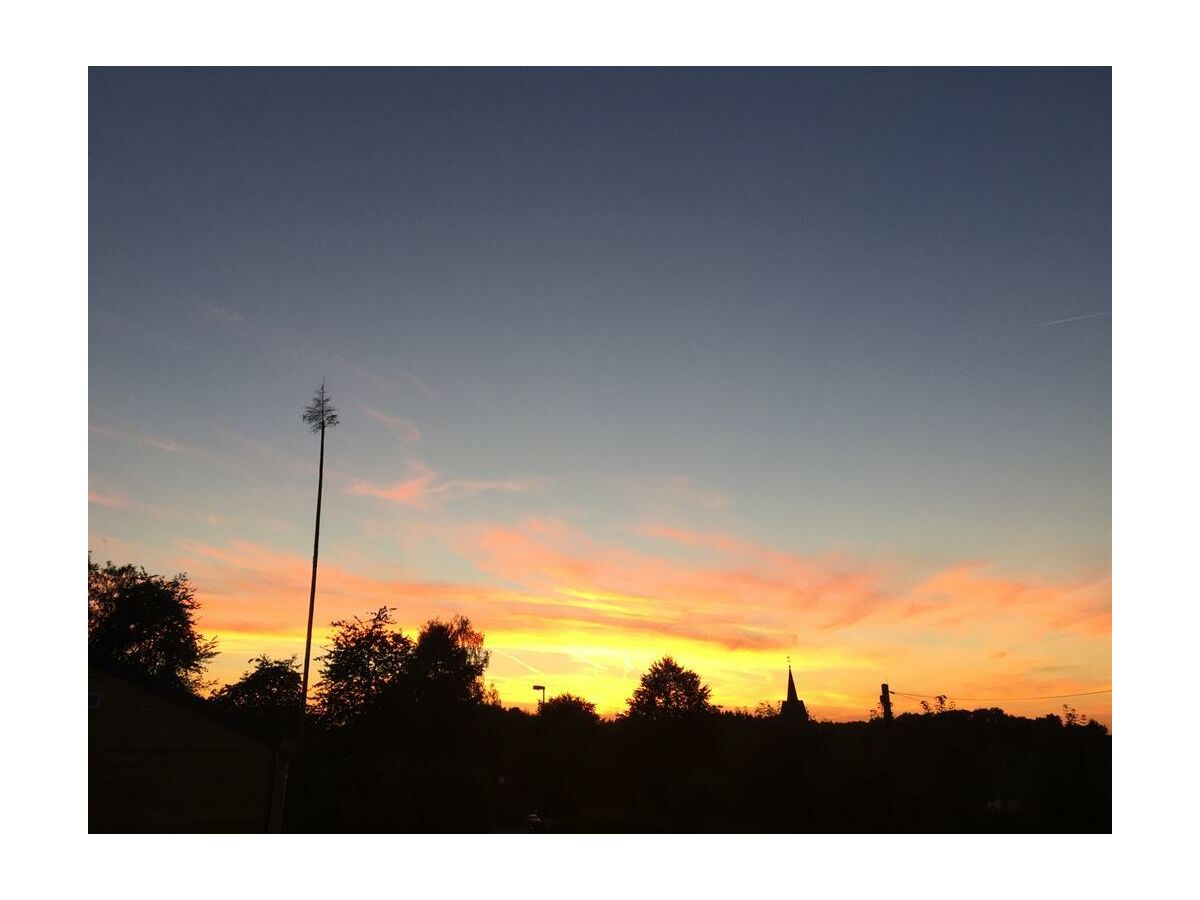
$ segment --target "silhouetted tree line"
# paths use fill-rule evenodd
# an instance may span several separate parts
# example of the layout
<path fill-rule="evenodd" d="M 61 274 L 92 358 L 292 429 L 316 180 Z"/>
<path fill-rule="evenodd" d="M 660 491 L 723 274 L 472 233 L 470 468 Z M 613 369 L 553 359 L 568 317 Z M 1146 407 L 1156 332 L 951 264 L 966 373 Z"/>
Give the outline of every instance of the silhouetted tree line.
<path fill-rule="evenodd" d="M 550 698 L 533 714 L 504 706 L 484 678 L 489 659 L 483 637 L 465 617 L 429 620 L 415 637 L 405 635 L 384 607 L 366 617 L 335 621 L 332 642 L 323 655 L 302 749 L 292 758 L 285 826 L 294 831 L 485 831 L 538 829 L 598 831 L 1111 831 L 1111 738 L 1098 722 L 1083 723 L 1073 710 L 1035 720 L 1011 716 L 998 709 L 957 710 L 942 702 L 923 713 L 845 723 L 791 721 L 767 701 L 754 710 L 721 710 L 700 677 L 668 656 L 656 661 L 635 686 L 623 715 L 605 721 L 587 699 L 564 693 Z M 96 566 L 89 561 L 89 650 L 189 691 L 202 691 L 204 665 L 215 653 L 215 643 L 195 633 L 195 599 L 184 575 L 168 581 L 133 567 Z M 240 724 L 279 741 L 296 735 L 301 689 L 297 660 L 259 657 L 238 681 L 210 693 L 208 702 Z"/>

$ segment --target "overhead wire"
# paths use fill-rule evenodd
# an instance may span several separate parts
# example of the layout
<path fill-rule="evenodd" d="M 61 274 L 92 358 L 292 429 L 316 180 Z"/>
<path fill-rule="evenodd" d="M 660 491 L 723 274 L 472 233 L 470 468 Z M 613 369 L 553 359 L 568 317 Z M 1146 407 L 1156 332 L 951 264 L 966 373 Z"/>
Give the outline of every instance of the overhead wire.
<path fill-rule="evenodd" d="M 893 694 L 914 699 L 939 699 L 952 700 L 960 702 L 1016 702 L 1046 700 L 1099 695 L 1112 693 L 1112 688 L 1101 690 L 1067 694 L 1030 697 L 990 698 L 972 698 L 954 697 L 947 695 L 933 695 L 896 691 L 889 688 L 889 694 Z"/>

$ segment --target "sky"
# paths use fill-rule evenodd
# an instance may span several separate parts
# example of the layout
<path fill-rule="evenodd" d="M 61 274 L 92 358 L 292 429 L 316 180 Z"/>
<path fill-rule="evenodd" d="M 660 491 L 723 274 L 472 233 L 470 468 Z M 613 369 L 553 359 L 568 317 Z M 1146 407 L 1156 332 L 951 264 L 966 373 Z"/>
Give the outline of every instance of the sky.
<path fill-rule="evenodd" d="M 299 416 L 324 378 L 343 422 L 328 433 L 314 653 L 327 643 L 331 622 L 388 607 L 410 633 L 430 618 L 464 613 L 487 637 L 489 672 L 506 706 L 534 706 L 533 682 L 619 712 L 650 662 L 666 653 L 699 672 L 726 709 L 783 699 L 789 659 L 801 698 L 820 719 L 866 718 L 881 685 L 1039 716 L 1068 704 L 1111 724 L 1110 695 L 990 703 L 1111 687 L 1111 82 L 1109 69 L 89 70 L 89 549 L 93 558 L 188 574 L 200 602 L 199 629 L 220 641 L 210 677 L 231 682 L 261 653 L 303 656 L 319 445 Z"/>

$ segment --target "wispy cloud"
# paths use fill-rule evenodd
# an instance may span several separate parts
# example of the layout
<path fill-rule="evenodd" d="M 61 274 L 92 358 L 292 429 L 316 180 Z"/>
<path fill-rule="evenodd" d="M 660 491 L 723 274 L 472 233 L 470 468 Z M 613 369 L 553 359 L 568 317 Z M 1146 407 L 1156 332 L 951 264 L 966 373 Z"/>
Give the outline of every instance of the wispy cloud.
<path fill-rule="evenodd" d="M 605 481 L 631 497 L 654 504 L 683 507 L 694 507 L 710 510 L 724 510 L 734 506 L 735 499 L 723 491 L 698 485 L 688 477 L 683 475 L 641 476 L 604 476 Z"/>
<path fill-rule="evenodd" d="M 248 631 L 258 629 L 274 632 L 302 630 L 303 626 L 296 599 L 306 597 L 311 560 L 299 553 L 283 552 L 252 541 L 237 540 L 220 545 L 196 541 L 182 541 L 175 564 L 193 575 L 202 594 L 204 624 L 209 628 Z M 401 619 L 418 623 L 444 609 L 477 613 L 481 603 L 493 602 L 508 593 L 483 585 L 467 585 L 398 577 L 385 578 L 358 573 L 330 561 L 321 563 L 319 591 L 323 621 L 355 615 L 386 605 L 401 610 Z"/>
<path fill-rule="evenodd" d="M 103 493 L 89 489 L 88 496 L 88 503 L 106 507 L 119 509 L 128 508 L 131 504 L 128 498 L 121 495 L 108 493 Z"/>
<path fill-rule="evenodd" d="M 88 497 L 89 504 L 111 509 L 123 510 L 153 518 L 160 521 L 178 523 L 204 524 L 212 528 L 220 528 L 225 522 L 219 515 L 198 512 L 194 510 L 177 510 L 138 501 L 124 493 L 107 489 L 99 489 L 89 488 Z"/>
<path fill-rule="evenodd" d="M 194 452 L 192 449 L 171 439 L 132 432 L 123 431 L 96 424 L 89 424 L 89 431 L 95 434 L 116 439 L 135 443 L 170 453 L 185 454 Z"/>
<path fill-rule="evenodd" d="M 709 550 L 712 556 L 698 562 L 649 553 L 617 544 L 597 542 L 561 520 L 528 519 L 517 526 L 474 526 L 461 534 L 457 545 L 483 572 L 526 589 L 571 599 L 585 598 L 591 614 L 625 619 L 631 628 L 649 627 L 715 641 L 727 646 L 789 646 L 801 632 L 840 630 L 865 622 L 884 627 L 918 626 L 945 633 L 983 623 L 1002 624 L 1018 613 L 1021 622 L 1046 634 L 1066 631 L 1101 636 L 1110 632 L 1111 590 L 1107 575 L 1065 580 L 1038 579 L 996 574 L 982 563 L 963 563 L 925 574 L 914 563 L 858 561 L 838 556 L 788 553 L 728 535 L 649 526 L 637 529 L 641 535 Z"/>
<path fill-rule="evenodd" d="M 801 628 L 827 628 L 845 625 L 860 618 L 882 599 L 878 576 L 867 566 L 783 554 L 729 539 L 717 539 L 723 557 L 701 564 L 634 550 L 618 544 L 597 542 L 560 519 L 527 519 L 518 526 L 477 527 L 465 531 L 457 546 L 485 573 L 524 588 L 554 595 L 564 608 L 585 609 L 588 615 L 625 628 L 657 631 L 717 643 L 727 647 L 790 647 Z"/>
<path fill-rule="evenodd" d="M 487 492 L 514 493 L 524 493 L 537 489 L 544 481 L 534 478 L 514 478 L 498 480 L 465 479 L 461 478 L 443 479 L 432 469 L 419 460 L 410 460 L 407 464 L 409 471 L 406 477 L 400 481 L 389 485 L 379 485 L 359 480 L 347 487 L 348 493 L 375 497 L 419 509 L 427 509 L 443 503 Z"/>
<path fill-rule="evenodd" d="M 369 405 L 363 404 L 362 408 L 366 415 L 386 426 L 397 433 L 403 443 L 408 444 L 413 444 L 419 441 L 421 436 L 418 427 L 412 421 L 405 418 L 391 415 L 383 412 Z"/>
<path fill-rule="evenodd" d="M 897 614 L 911 620 L 920 619 L 943 628 L 951 628 L 990 617 L 1020 620 L 1024 627 L 1050 631 L 1077 629 L 1095 635 L 1111 634 L 1111 580 L 1108 575 L 1065 581 L 1033 577 L 1021 578 L 993 573 L 985 563 L 964 562 L 932 574 L 897 598 Z"/>
<path fill-rule="evenodd" d="M 398 392 L 402 386 L 400 382 L 373 372 L 361 365 L 303 342 L 299 342 L 280 333 L 275 329 L 269 329 L 236 310 L 222 304 L 206 304 L 199 307 L 199 316 L 207 323 L 223 330 L 237 332 L 265 351 L 278 356 L 286 358 L 299 365 L 311 365 L 313 360 L 327 359 L 345 372 L 393 393 Z M 435 392 L 422 380 L 410 372 L 400 370 L 395 372 L 405 385 L 415 386 L 428 400 L 436 400 Z"/>
<path fill-rule="evenodd" d="M 361 365 L 338 357 L 334 357 L 335 361 L 349 372 L 390 392 L 395 392 L 399 389 L 400 385 L 397 381 L 367 369 Z M 414 386 L 429 400 L 436 400 L 436 394 L 426 383 L 412 373 L 400 369 L 395 374 L 407 384 Z"/>

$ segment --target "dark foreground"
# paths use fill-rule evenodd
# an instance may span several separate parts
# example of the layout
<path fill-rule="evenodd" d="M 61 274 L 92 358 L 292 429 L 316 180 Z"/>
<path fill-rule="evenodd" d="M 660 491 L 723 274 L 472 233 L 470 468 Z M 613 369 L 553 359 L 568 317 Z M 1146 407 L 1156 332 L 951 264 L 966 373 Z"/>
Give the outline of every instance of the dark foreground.
<path fill-rule="evenodd" d="M 556 720 L 493 707 L 475 707 L 432 719 L 419 716 L 329 731 L 311 730 L 290 769 L 284 828 L 292 831 L 481 832 L 518 830 L 644 832 L 790 832 L 963 831 L 1111 832 L 1111 738 L 1100 724 L 1064 725 L 1056 716 L 1024 720 L 991 709 L 901 716 L 893 722 L 807 723 L 727 713 L 680 721 L 603 721 L 566 717 Z"/>

